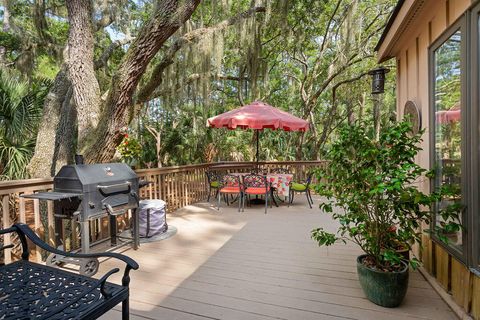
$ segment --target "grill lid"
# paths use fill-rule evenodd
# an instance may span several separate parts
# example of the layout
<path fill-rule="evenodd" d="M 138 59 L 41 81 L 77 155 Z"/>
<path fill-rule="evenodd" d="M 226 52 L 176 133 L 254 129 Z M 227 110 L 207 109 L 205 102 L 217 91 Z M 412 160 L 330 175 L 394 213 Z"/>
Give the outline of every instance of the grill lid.
<path fill-rule="evenodd" d="M 63 166 L 54 179 L 65 178 L 75 178 L 79 180 L 82 185 L 87 185 L 108 182 L 113 182 L 121 180 L 129 180 L 137 178 L 136 174 L 127 164 L 121 163 L 108 163 L 104 164 L 91 164 L 71 165 Z"/>

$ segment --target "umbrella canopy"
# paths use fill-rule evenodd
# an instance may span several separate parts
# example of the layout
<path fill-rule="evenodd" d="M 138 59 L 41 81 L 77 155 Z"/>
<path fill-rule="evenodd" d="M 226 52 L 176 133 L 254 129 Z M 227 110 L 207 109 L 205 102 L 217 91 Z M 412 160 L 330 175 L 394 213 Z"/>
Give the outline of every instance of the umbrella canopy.
<path fill-rule="evenodd" d="M 441 110 L 443 111 L 438 111 L 436 112 L 436 116 L 437 122 L 441 123 L 442 124 L 456 122 L 460 121 L 461 117 L 461 110 Z"/>
<path fill-rule="evenodd" d="M 265 129 L 269 129 L 289 131 L 307 131 L 309 126 L 308 122 L 300 118 L 294 116 L 286 112 L 271 106 L 261 101 L 256 101 L 250 104 L 207 119 L 207 127 L 220 128 L 236 129 L 236 128 L 260 130 Z"/>
<path fill-rule="evenodd" d="M 438 111 L 435 113 L 437 122 L 442 124 L 449 123 L 457 122 L 461 120 L 461 106 L 459 101 L 455 105 L 448 110 L 444 110 Z"/>
<path fill-rule="evenodd" d="M 268 129 L 290 131 L 307 131 L 309 127 L 309 122 L 260 101 L 256 101 L 252 103 L 216 116 L 212 117 L 207 120 L 207 127 L 218 128 L 227 128 L 232 130 L 237 128 L 246 129 L 252 129 L 256 130 L 256 134 L 257 150 L 256 155 L 257 163 L 259 160 L 259 138 L 258 136 L 259 130 Z"/>

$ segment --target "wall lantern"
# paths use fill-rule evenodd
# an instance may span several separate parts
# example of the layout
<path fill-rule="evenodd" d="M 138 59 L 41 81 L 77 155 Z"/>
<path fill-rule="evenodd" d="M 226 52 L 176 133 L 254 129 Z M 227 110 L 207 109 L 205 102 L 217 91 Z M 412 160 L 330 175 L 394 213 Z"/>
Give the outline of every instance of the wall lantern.
<path fill-rule="evenodd" d="M 372 76 L 372 89 L 371 93 L 374 94 L 379 94 L 384 93 L 385 75 L 391 70 L 380 65 L 380 67 L 374 69 L 368 72 L 368 74 Z"/>

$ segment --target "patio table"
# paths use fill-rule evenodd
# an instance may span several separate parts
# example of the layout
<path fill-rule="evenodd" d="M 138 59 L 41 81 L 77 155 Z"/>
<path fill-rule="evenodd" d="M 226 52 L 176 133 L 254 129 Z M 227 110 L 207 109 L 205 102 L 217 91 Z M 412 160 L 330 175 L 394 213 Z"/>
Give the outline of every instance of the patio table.
<path fill-rule="evenodd" d="M 288 197 L 289 193 L 289 189 L 290 183 L 293 179 L 293 174 L 267 174 L 267 181 L 269 181 L 270 182 L 272 187 L 276 188 L 277 192 L 277 194 L 286 197 Z"/>
<path fill-rule="evenodd" d="M 267 174 L 266 177 L 267 177 L 267 181 L 270 182 L 271 186 L 277 189 L 277 194 L 283 196 L 287 197 L 289 194 L 289 185 L 293 178 L 293 174 Z M 234 173 L 230 173 L 230 174 L 239 176 L 243 177 L 252 173 L 241 172 L 238 172 Z"/>
<path fill-rule="evenodd" d="M 290 182 L 293 180 L 293 174 L 272 174 L 274 173 L 265 175 L 267 179 L 271 186 L 276 189 L 276 193 L 274 193 L 272 188 L 271 196 L 274 203 L 278 208 L 278 204 L 275 198 L 283 202 L 278 196 L 284 196 L 284 198 L 288 197 L 289 193 Z M 230 173 L 232 175 L 236 175 L 242 177 L 252 173 L 240 172 Z"/>

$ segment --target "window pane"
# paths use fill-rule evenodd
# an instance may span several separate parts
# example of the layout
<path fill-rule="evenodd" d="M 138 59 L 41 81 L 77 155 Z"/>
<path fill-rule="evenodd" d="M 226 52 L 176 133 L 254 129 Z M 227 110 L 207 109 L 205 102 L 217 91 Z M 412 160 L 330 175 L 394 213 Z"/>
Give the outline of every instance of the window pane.
<path fill-rule="evenodd" d="M 461 186 L 462 129 L 461 112 L 462 108 L 461 101 L 461 34 L 460 30 L 455 33 L 438 48 L 434 53 L 435 83 L 434 82 L 435 104 L 435 159 L 437 172 L 435 182 L 435 187 L 446 186 L 452 191 L 452 195 L 444 198 L 437 205 L 437 210 L 462 201 Z M 462 241 L 462 231 L 445 233 L 445 235 L 449 240 L 450 245 L 461 251 Z M 437 213 L 436 222 L 439 227 L 442 222 L 441 216 Z"/>

